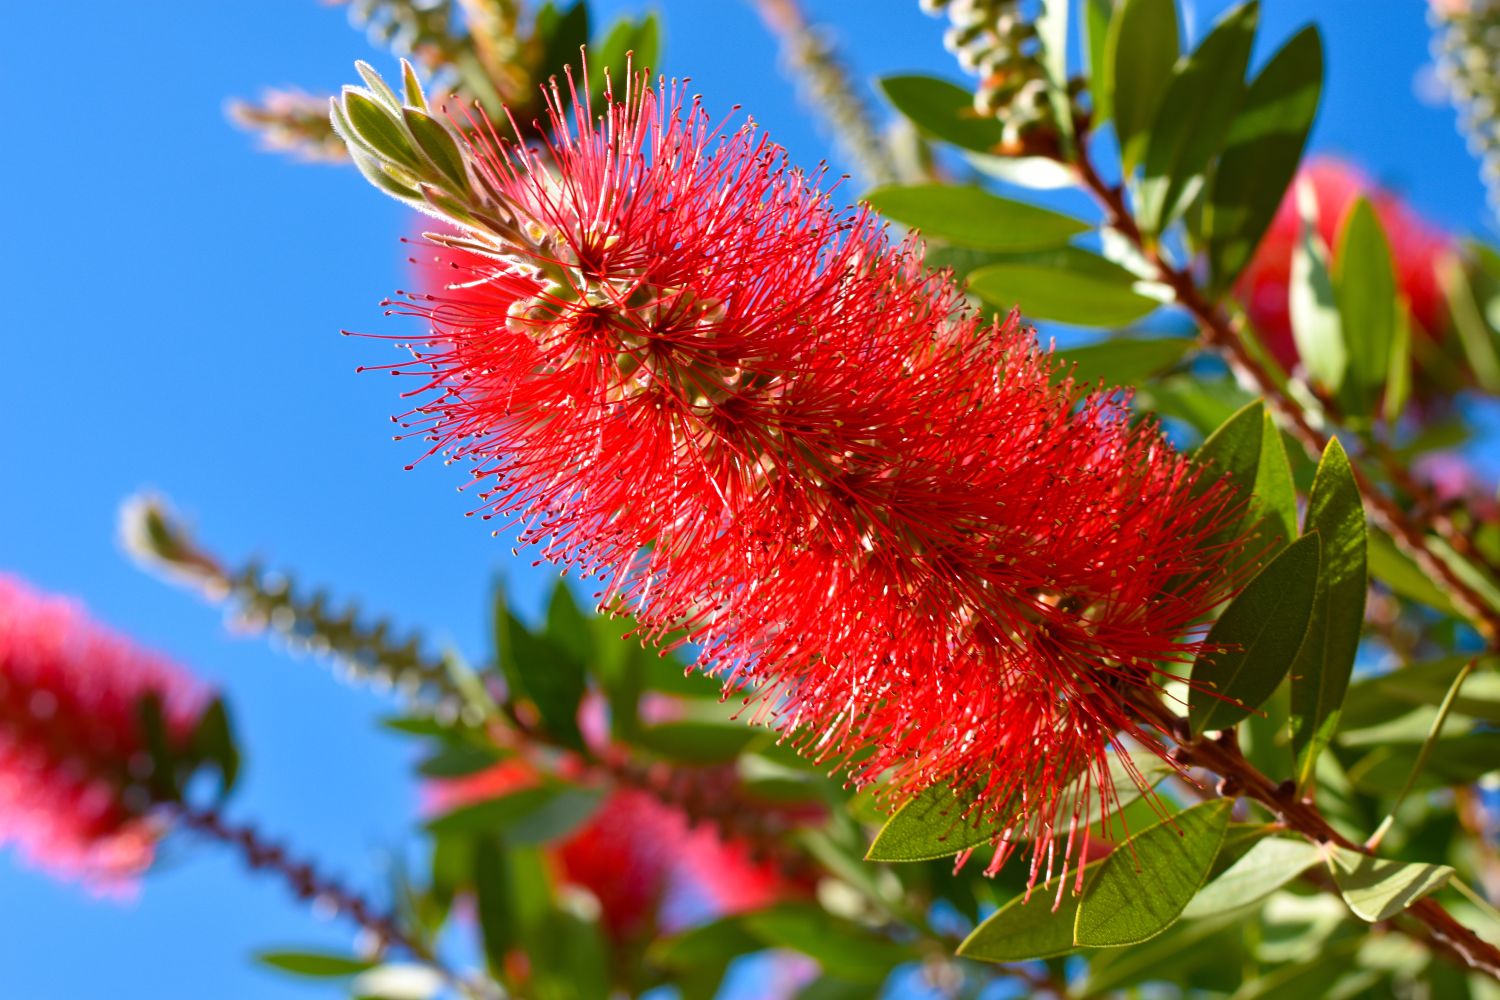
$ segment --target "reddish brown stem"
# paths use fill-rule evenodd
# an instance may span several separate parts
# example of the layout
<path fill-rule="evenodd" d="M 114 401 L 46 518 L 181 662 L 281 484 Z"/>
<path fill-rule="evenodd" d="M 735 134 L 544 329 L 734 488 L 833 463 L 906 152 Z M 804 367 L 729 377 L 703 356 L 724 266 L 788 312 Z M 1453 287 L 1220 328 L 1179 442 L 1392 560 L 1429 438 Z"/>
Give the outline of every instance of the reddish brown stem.
<path fill-rule="evenodd" d="M 1332 436 L 1320 429 L 1299 402 L 1284 392 L 1266 369 L 1248 352 L 1234 323 L 1220 306 L 1207 300 L 1188 271 L 1171 265 L 1144 236 L 1125 203 L 1122 189 L 1104 182 L 1084 151 L 1074 163 L 1083 184 L 1105 208 L 1110 224 L 1143 253 L 1156 269 L 1158 279 L 1173 290 L 1175 301 L 1196 320 L 1206 345 L 1219 351 L 1236 375 L 1257 389 L 1282 424 L 1315 460 L 1322 455 Z M 1392 536 L 1424 573 L 1447 588 L 1459 610 L 1471 621 L 1491 647 L 1500 649 L 1500 614 L 1431 547 L 1426 528 L 1407 514 L 1357 463 L 1353 469 L 1371 521 Z M 1459 553 L 1467 549 L 1467 540 L 1443 538 Z M 1445 521 L 1450 533 L 1456 530 Z"/>
<path fill-rule="evenodd" d="M 1221 740 L 1187 736 L 1185 722 L 1154 698 L 1142 698 L 1136 706 L 1147 723 L 1179 740 L 1173 757 L 1186 767 L 1202 767 L 1226 779 L 1221 787 L 1239 797 L 1249 798 L 1263 805 L 1288 828 L 1318 843 L 1326 843 L 1371 856 L 1374 852 L 1342 835 L 1328 822 L 1310 798 L 1300 797 L 1290 783 L 1276 784 L 1243 756 L 1233 737 Z M 1451 960 L 1500 980 L 1500 950 L 1461 924 L 1437 901 L 1428 896 L 1414 904 L 1405 912 L 1425 927 L 1421 935 L 1431 946 Z"/>

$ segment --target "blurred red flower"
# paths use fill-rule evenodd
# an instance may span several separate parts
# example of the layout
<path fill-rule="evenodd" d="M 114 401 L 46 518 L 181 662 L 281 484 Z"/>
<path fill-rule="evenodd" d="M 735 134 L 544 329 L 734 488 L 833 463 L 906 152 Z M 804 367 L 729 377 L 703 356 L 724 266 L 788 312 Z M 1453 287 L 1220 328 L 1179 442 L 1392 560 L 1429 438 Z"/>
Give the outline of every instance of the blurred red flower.
<path fill-rule="evenodd" d="M 1050 850 L 1055 817 L 1108 790 L 1105 753 L 1122 729 L 1139 734 L 1122 691 L 1153 686 L 1161 661 L 1190 659 L 1200 647 L 1194 629 L 1229 590 L 1221 529 L 1239 510 L 1224 486 L 1203 482 L 1154 428 L 1133 421 L 1122 396 L 1074 384 L 1014 318 L 990 323 L 973 312 L 949 275 L 927 271 L 918 241 L 893 242 L 868 210 L 843 212 L 754 127 L 715 127 L 701 107 L 636 84 L 600 116 L 556 117 L 548 154 L 490 137 L 473 151 L 473 168 L 513 216 L 502 239 L 476 229 L 430 256 L 426 287 L 403 305 L 433 327 L 414 352 L 422 402 L 403 420 L 437 452 L 472 464 L 489 516 L 513 517 L 547 558 L 605 578 L 601 605 L 627 604 L 651 638 L 675 632 L 701 648 L 700 665 L 746 691 L 815 758 L 850 761 L 857 782 L 888 778 L 897 799 L 944 782 L 969 789 L 979 810 L 1014 820 L 997 861 L 1029 835 L 1039 863 L 1068 854 Z"/>
<path fill-rule="evenodd" d="M 1438 265 L 1443 254 L 1451 249 L 1451 239 L 1417 215 L 1397 196 L 1378 188 L 1352 164 L 1328 156 L 1307 162 L 1287 192 L 1270 227 L 1252 259 L 1236 283 L 1236 291 L 1258 332 L 1280 363 L 1290 371 L 1299 359 L 1290 319 L 1289 292 L 1292 254 L 1302 231 L 1296 198 L 1298 185 L 1310 184 L 1317 208 L 1316 225 L 1319 236 L 1336 256 L 1341 228 L 1358 197 L 1370 200 L 1391 247 L 1398 290 L 1407 298 L 1415 322 L 1428 336 L 1441 336 L 1447 321 L 1445 300 L 1438 275 Z"/>
<path fill-rule="evenodd" d="M 150 772 L 140 709 L 142 698 L 153 695 L 160 699 L 168 741 L 185 743 L 207 702 L 207 689 L 168 660 L 89 620 L 81 608 L 70 601 L 41 593 L 16 578 L 0 574 L 0 844 L 15 844 L 28 861 L 49 872 L 107 891 L 123 888 L 150 864 L 161 829 L 148 810 L 151 801 L 139 783 Z"/>
<path fill-rule="evenodd" d="M 546 848 L 560 883 L 586 890 L 599 903 L 601 924 L 614 940 L 635 939 L 658 930 L 673 931 L 698 918 L 723 916 L 760 908 L 801 890 L 772 863 L 755 857 L 749 842 L 726 836 L 710 822 L 692 823 L 684 812 L 642 789 L 623 788 L 610 791 L 596 812 L 580 827 Z M 536 786 L 541 780 L 533 764 L 517 757 L 470 776 L 429 782 L 424 790 L 428 810 L 439 813 Z"/>

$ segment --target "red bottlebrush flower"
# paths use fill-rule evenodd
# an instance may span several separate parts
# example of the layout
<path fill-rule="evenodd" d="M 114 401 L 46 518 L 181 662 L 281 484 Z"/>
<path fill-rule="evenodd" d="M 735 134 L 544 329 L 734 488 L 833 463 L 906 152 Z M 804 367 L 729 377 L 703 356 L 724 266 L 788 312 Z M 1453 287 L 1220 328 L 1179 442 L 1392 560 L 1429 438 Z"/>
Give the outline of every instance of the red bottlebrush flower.
<path fill-rule="evenodd" d="M 1054 819 L 1079 787 L 1107 797 L 1105 752 L 1123 730 L 1138 734 L 1125 692 L 1151 687 L 1160 661 L 1189 659 L 1201 647 L 1192 630 L 1228 590 L 1212 538 L 1238 509 L 1221 485 L 1202 482 L 1154 428 L 1133 423 L 1123 397 L 1074 385 L 1016 321 L 984 322 L 946 274 L 926 271 L 919 241 L 893 242 L 869 210 L 842 211 L 752 126 L 716 129 L 698 105 L 636 84 L 599 117 L 553 111 L 554 140 L 545 154 L 490 136 L 469 151 L 476 178 L 512 216 L 513 225 L 440 241 L 428 289 L 402 306 L 430 322 L 433 333 L 414 348 L 424 401 L 405 420 L 450 459 L 473 462 L 487 513 L 520 521 L 522 542 L 541 544 L 544 557 L 605 578 L 602 606 L 622 600 L 655 638 L 678 630 L 701 649 L 700 665 L 759 699 L 758 717 L 773 717 L 811 756 L 849 760 L 857 782 L 887 777 L 897 799 L 942 782 L 971 790 L 980 811 L 1014 818 L 1001 858 L 1029 835 L 1038 859 L 1050 858 Z"/>
<path fill-rule="evenodd" d="M 621 789 L 611 792 L 588 822 L 547 848 L 561 883 L 587 890 L 599 903 L 601 924 L 615 941 L 635 938 L 654 929 L 678 929 L 695 916 L 717 917 L 759 908 L 797 891 L 771 863 L 754 859 L 749 843 L 725 836 L 709 822 L 693 825 L 681 810 L 640 789 Z M 534 786 L 540 779 L 532 763 L 514 758 L 470 776 L 430 782 L 424 787 L 429 810 L 439 813 Z"/>
<path fill-rule="evenodd" d="M 1406 296 L 1414 319 L 1424 333 L 1437 338 L 1444 330 L 1447 321 L 1445 300 L 1438 275 L 1438 261 L 1451 247 L 1450 239 L 1418 216 L 1397 197 L 1376 187 L 1355 166 L 1334 158 L 1318 158 L 1304 166 L 1283 199 L 1272 224 L 1237 283 L 1236 291 L 1257 330 L 1280 363 L 1290 370 L 1298 359 L 1290 318 L 1289 293 L 1292 254 L 1301 233 L 1301 220 L 1296 201 L 1297 186 L 1310 183 L 1317 207 L 1316 230 L 1326 245 L 1336 254 L 1338 237 L 1349 211 L 1360 196 L 1370 200 L 1390 244 L 1398 290 Z"/>
<path fill-rule="evenodd" d="M 154 694 L 160 701 L 169 740 L 186 741 L 205 706 L 207 690 L 172 663 L 88 619 L 80 607 L 67 600 L 39 593 L 18 579 L 0 574 L 0 844 L 15 844 L 29 861 L 48 871 L 105 890 L 121 888 L 149 865 L 161 829 L 145 811 L 150 797 L 133 788 L 149 761 L 139 710 L 141 699 Z"/>

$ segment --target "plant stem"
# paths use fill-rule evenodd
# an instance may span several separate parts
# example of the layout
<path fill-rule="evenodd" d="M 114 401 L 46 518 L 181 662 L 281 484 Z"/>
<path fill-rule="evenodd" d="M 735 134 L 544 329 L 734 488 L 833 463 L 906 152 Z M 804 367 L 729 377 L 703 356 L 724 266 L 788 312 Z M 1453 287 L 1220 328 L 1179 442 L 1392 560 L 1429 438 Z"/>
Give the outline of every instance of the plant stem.
<path fill-rule="evenodd" d="M 388 945 L 401 949 L 439 974 L 464 995 L 477 998 L 492 996 L 493 991 L 484 991 L 443 964 L 427 944 L 406 932 L 393 914 L 379 908 L 334 878 L 319 872 L 309 861 L 292 858 L 283 846 L 270 842 L 253 825 L 229 823 L 215 807 L 196 807 L 180 804 L 174 806 L 175 819 L 185 827 L 235 850 L 251 870 L 273 872 L 286 882 L 298 899 L 325 904 L 375 937 L 381 947 Z"/>
<path fill-rule="evenodd" d="M 1347 838 L 1332 827 L 1310 798 L 1300 798 L 1291 782 L 1276 784 L 1243 756 L 1231 729 L 1226 738 L 1191 737 L 1185 721 L 1153 697 L 1136 700 L 1136 707 L 1149 724 L 1179 741 L 1172 756 L 1182 765 L 1203 767 L 1224 779 L 1220 792 L 1227 796 L 1250 798 L 1264 806 L 1288 828 L 1318 843 L 1329 843 L 1364 855 L 1374 855 L 1372 850 Z M 1478 937 L 1429 896 L 1411 905 L 1406 913 L 1425 926 L 1424 939 L 1448 958 L 1500 981 L 1500 948 Z"/>
<path fill-rule="evenodd" d="M 1074 165 L 1085 188 L 1102 204 L 1112 225 L 1154 265 L 1158 280 L 1172 289 L 1176 301 L 1199 325 L 1205 345 L 1220 351 L 1236 376 L 1259 392 L 1283 425 L 1316 461 L 1333 438 L 1296 398 L 1283 391 L 1272 376 L 1247 350 L 1238 330 L 1223 308 L 1207 299 L 1188 270 L 1174 267 L 1142 233 L 1126 204 L 1121 187 L 1105 183 L 1093 165 L 1086 150 L 1081 148 Z M 1437 553 L 1430 542 L 1426 526 L 1413 519 L 1356 463 L 1353 470 L 1372 522 L 1392 536 L 1423 572 L 1449 590 L 1457 606 L 1492 648 L 1500 649 L 1500 609 L 1494 608 Z M 1466 541 L 1443 538 L 1459 554 L 1469 548 Z M 1450 521 L 1436 527 L 1454 532 Z"/>

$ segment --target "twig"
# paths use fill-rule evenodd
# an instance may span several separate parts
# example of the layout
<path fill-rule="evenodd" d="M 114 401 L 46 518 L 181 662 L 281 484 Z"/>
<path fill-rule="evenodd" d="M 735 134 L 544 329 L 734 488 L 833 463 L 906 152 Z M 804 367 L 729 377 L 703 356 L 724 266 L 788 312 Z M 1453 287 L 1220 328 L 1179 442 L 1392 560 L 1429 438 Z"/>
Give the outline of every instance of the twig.
<path fill-rule="evenodd" d="M 1074 164 L 1084 185 L 1106 209 L 1111 226 L 1127 238 L 1153 265 L 1161 282 L 1172 289 L 1176 302 L 1198 322 L 1205 344 L 1220 351 L 1236 375 L 1257 388 L 1281 422 L 1315 460 L 1322 454 L 1332 437 L 1317 426 L 1300 402 L 1282 390 L 1270 373 L 1247 351 L 1239 332 L 1222 307 L 1206 300 L 1189 271 L 1173 266 L 1142 233 L 1126 205 L 1121 187 L 1108 185 L 1098 174 L 1085 149 L 1081 149 Z M 1372 522 L 1392 536 L 1423 572 L 1449 589 L 1459 610 L 1469 619 L 1492 648 L 1500 648 L 1500 611 L 1494 608 L 1433 549 L 1424 526 L 1410 517 L 1357 463 L 1353 470 Z M 1450 542 L 1456 552 L 1463 548 Z"/>

